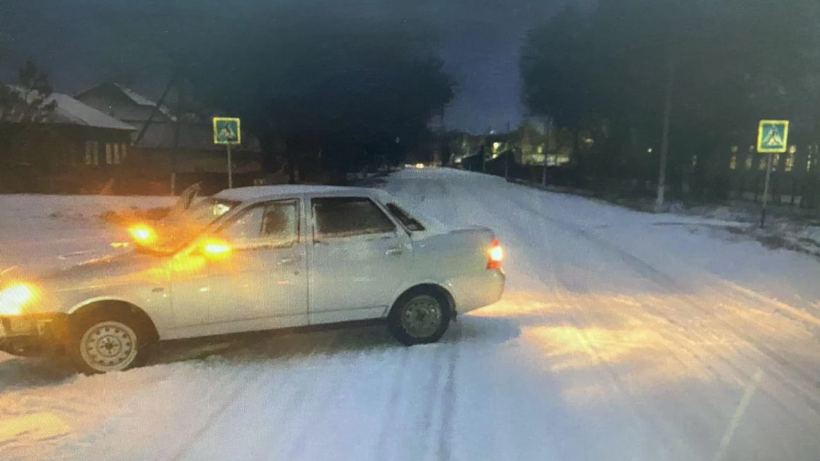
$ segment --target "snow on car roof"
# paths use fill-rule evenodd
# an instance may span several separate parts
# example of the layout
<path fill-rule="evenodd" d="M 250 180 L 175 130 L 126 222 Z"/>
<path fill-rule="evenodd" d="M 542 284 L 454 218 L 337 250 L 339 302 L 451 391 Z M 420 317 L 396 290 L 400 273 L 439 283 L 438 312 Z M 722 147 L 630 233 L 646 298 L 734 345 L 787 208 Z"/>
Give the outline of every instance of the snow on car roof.
<path fill-rule="evenodd" d="M 341 195 L 345 194 L 358 195 L 374 195 L 374 189 L 353 187 L 314 185 L 272 185 L 270 186 L 256 186 L 239 188 L 224 190 L 215 195 L 215 198 L 240 201 L 249 201 L 262 199 L 284 195 L 297 194 L 318 194 Z"/>

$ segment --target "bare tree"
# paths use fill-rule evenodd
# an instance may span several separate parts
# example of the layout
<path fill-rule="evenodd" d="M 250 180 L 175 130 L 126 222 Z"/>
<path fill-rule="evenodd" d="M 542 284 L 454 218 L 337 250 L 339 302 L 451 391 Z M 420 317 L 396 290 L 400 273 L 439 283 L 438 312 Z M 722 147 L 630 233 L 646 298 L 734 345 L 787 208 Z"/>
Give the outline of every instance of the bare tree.
<path fill-rule="evenodd" d="M 35 123 L 46 121 L 57 107 L 57 103 L 51 99 L 52 90 L 47 73 L 41 69 L 32 61 L 27 61 L 18 71 L 18 80 L 16 85 L 0 85 L 0 122 Z"/>

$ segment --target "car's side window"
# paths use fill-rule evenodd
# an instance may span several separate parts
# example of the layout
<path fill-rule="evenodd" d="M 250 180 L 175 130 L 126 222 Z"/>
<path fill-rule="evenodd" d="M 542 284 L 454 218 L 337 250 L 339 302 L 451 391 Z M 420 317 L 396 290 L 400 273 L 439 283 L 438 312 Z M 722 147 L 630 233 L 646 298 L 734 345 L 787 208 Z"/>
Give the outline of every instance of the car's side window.
<path fill-rule="evenodd" d="M 242 212 L 228 223 L 220 230 L 219 234 L 228 239 L 233 243 L 240 244 L 249 242 L 258 239 L 260 236 L 265 208 L 261 206 L 255 206 Z"/>
<path fill-rule="evenodd" d="M 266 241 L 270 241 L 278 246 L 289 246 L 298 242 L 300 234 L 299 221 L 299 201 L 295 199 L 282 201 L 272 202 L 265 205 L 264 209 L 265 211 L 262 223 L 262 238 Z"/>
<path fill-rule="evenodd" d="M 387 233 L 396 231 L 396 226 L 373 201 L 365 197 L 329 197 L 325 198 L 315 198 L 311 200 L 315 223 L 314 238 L 318 239 L 329 238 L 339 238 L 363 235 Z"/>

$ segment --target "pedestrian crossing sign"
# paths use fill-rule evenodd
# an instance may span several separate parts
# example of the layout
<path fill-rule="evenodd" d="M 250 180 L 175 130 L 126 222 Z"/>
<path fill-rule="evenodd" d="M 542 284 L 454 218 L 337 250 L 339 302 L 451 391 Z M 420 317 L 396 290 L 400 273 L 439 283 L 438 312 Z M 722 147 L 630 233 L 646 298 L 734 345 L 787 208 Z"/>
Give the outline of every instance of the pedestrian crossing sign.
<path fill-rule="evenodd" d="M 788 149 L 789 121 L 764 120 L 760 122 L 758 136 L 757 151 L 760 153 L 786 153 Z"/>
<path fill-rule="evenodd" d="M 231 145 L 241 144 L 240 118 L 214 117 L 213 122 L 214 144 Z"/>

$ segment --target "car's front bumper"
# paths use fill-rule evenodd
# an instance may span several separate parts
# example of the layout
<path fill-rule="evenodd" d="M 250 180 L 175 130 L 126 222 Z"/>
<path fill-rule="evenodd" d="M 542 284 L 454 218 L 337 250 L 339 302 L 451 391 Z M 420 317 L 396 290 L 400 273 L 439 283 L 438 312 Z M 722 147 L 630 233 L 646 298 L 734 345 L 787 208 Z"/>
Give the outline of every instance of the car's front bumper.
<path fill-rule="evenodd" d="M 49 355 L 60 352 L 68 336 L 67 325 L 67 314 L 47 314 L 40 315 L 0 316 L 0 351 L 19 356 L 30 356 Z"/>

